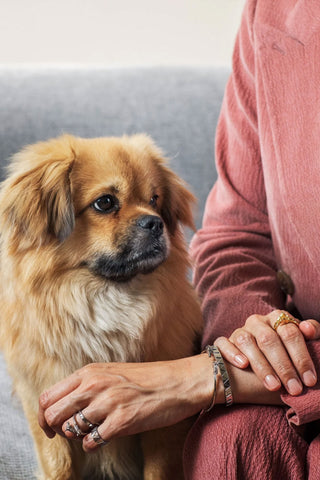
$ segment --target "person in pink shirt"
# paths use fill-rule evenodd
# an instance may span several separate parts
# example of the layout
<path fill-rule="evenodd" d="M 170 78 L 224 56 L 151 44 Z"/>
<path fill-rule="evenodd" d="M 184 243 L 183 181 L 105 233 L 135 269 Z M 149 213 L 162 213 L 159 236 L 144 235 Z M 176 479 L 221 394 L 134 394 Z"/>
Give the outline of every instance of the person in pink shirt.
<path fill-rule="evenodd" d="M 232 74 L 228 82 L 216 136 L 217 165 L 219 177 L 208 198 L 202 228 L 194 237 L 191 249 L 195 264 L 195 283 L 202 300 L 204 318 L 206 322 L 203 345 L 215 341 L 226 359 L 232 362 L 238 348 L 245 355 L 256 375 L 268 389 L 275 390 L 280 380 L 287 392 L 282 394 L 282 400 L 290 408 L 251 406 L 234 406 L 228 411 L 220 407 L 198 421 L 189 437 L 186 448 L 187 478 L 264 479 L 320 479 L 320 413 L 319 372 L 320 344 L 317 339 L 304 344 L 301 333 L 308 339 L 319 337 L 310 333 L 319 329 L 317 321 L 320 317 L 319 274 L 320 261 L 318 235 L 320 220 L 318 203 L 320 191 L 320 124 L 319 120 L 320 78 L 320 3 L 312 0 L 247 0 L 234 50 Z M 272 328 L 281 314 L 278 310 L 291 311 L 299 319 L 314 319 L 297 325 L 292 323 L 279 326 L 276 331 Z"/>
<path fill-rule="evenodd" d="M 212 373 L 212 359 L 206 354 L 159 364 L 139 364 L 127 371 L 124 364 L 100 364 L 81 370 L 51 388 L 40 397 L 39 423 L 49 437 L 66 433 L 65 425 L 77 409 L 75 400 L 86 394 L 87 410 L 94 416 L 93 406 L 100 402 L 105 419 L 98 428 L 102 440 L 172 424 L 204 410 L 191 429 L 185 446 L 184 467 L 186 479 L 267 480 L 320 479 L 320 393 L 318 379 L 320 375 L 320 292 L 320 243 L 317 237 L 320 230 L 319 200 L 320 166 L 320 2 L 313 0 L 247 0 L 235 46 L 232 73 L 227 86 L 216 136 L 216 155 L 218 179 L 207 200 L 202 229 L 194 237 L 191 248 L 194 265 L 194 281 L 202 302 L 205 325 L 202 347 L 214 344 L 220 349 L 231 385 L 233 405 L 226 407 L 224 402 L 231 403 L 231 397 L 225 396 L 228 386 L 219 373 Z M 130 422 L 123 427 L 104 405 L 110 389 L 110 375 L 127 377 L 128 383 L 118 395 L 119 405 L 126 405 Z M 83 440 L 83 447 L 87 452 L 100 448 L 89 433 Z M 129 387 L 137 384 L 148 392 L 148 403 L 138 389 Z M 138 418 L 130 415 L 130 404 L 134 410 L 140 405 Z M 215 404 L 211 409 L 214 386 Z M 91 385 L 90 396 L 86 390 L 87 384 Z"/>

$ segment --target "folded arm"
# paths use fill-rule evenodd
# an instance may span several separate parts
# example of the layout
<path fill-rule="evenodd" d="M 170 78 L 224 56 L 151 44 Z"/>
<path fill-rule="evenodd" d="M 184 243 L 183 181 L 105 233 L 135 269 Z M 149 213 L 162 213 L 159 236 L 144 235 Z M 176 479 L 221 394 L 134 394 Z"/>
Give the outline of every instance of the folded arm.
<path fill-rule="evenodd" d="M 299 395 L 303 390 L 303 386 L 313 387 L 317 380 L 317 371 L 320 358 L 316 355 L 310 356 L 306 340 L 320 338 L 319 324 L 312 319 L 297 326 L 292 324 L 281 326 L 275 333 L 273 326 L 282 310 L 286 309 L 286 297 L 277 281 L 277 266 L 268 214 L 268 200 L 266 196 L 261 146 L 263 142 L 263 131 L 259 122 L 259 111 L 256 88 L 255 42 L 253 30 L 256 1 L 247 1 L 233 56 L 233 70 L 227 86 L 216 136 L 216 156 L 218 179 L 208 198 L 205 211 L 203 227 L 192 240 L 191 251 L 195 268 L 194 281 L 202 303 L 205 322 L 203 346 L 215 341 L 226 358 L 235 365 L 245 369 L 249 364 L 260 381 L 270 390 L 278 390 L 282 384 L 291 395 Z M 294 399 L 295 406 L 299 402 L 298 397 Z"/>
<path fill-rule="evenodd" d="M 104 441 L 171 425 L 196 414 L 210 405 L 213 393 L 213 376 L 212 361 L 206 353 L 195 356 L 173 361 L 146 363 L 99 363 L 86 366 L 52 387 L 41 395 L 39 405 L 39 423 L 50 439 L 57 433 L 71 439 L 76 438 L 73 432 L 68 429 L 68 424 L 74 425 L 74 415 L 79 426 L 86 435 L 81 438 L 84 450 L 90 452 L 99 448 L 90 434 L 88 427 L 77 413 L 80 409 L 87 420 L 98 425 L 99 434 Z M 252 372 L 227 365 L 232 386 L 234 401 L 240 403 L 282 404 L 279 392 L 269 392 Z M 223 384 L 219 376 L 217 384 L 216 404 L 224 404 L 225 400 Z"/>

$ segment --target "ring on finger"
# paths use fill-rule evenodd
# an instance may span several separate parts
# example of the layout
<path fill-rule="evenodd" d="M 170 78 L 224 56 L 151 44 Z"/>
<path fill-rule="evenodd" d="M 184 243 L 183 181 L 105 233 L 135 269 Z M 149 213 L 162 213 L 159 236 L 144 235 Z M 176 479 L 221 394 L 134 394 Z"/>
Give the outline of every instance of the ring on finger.
<path fill-rule="evenodd" d="M 291 323 L 295 324 L 298 327 L 300 322 L 285 312 L 281 312 L 273 326 L 273 328 L 276 332 L 279 326 L 285 325 Z"/>
<path fill-rule="evenodd" d="M 96 444 L 100 445 L 104 445 L 108 444 L 108 441 L 103 440 L 103 439 L 100 434 L 98 430 L 98 426 L 95 426 L 91 432 L 90 435 Z"/>
<path fill-rule="evenodd" d="M 95 424 L 91 422 L 91 421 L 86 418 L 81 409 L 77 413 L 79 416 L 82 422 L 88 426 L 90 432 L 94 427 L 95 427 L 99 425 L 100 424 Z"/>
<path fill-rule="evenodd" d="M 77 433 L 75 429 L 73 424 L 71 424 L 68 420 L 65 428 L 65 431 L 67 431 L 77 436 Z"/>
<path fill-rule="evenodd" d="M 78 424 L 76 420 L 76 414 L 74 414 L 73 417 L 73 424 L 69 421 L 67 422 L 65 430 L 70 432 L 78 438 L 84 437 L 86 434 L 86 433 L 82 431 Z"/>

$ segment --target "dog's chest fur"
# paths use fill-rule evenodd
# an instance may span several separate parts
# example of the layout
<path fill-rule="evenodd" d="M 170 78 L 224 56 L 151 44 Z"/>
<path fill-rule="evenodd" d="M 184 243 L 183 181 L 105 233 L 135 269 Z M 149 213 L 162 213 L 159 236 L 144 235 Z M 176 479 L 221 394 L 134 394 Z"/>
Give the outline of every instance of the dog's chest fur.
<path fill-rule="evenodd" d="M 129 288 L 123 290 L 116 287 L 110 287 L 103 292 L 95 296 L 93 303 L 93 321 L 90 327 L 90 334 L 92 337 L 92 342 L 97 342 L 102 339 L 101 352 L 104 361 L 136 361 L 143 360 L 143 350 L 149 325 L 154 315 L 153 311 L 155 306 L 154 297 L 150 292 L 137 292 Z M 97 354 L 97 349 L 91 348 L 91 352 L 93 359 Z M 88 351 L 88 346 L 85 338 L 83 348 Z"/>
<path fill-rule="evenodd" d="M 145 338 L 151 334 L 150 324 L 155 317 L 156 306 L 157 302 L 154 294 L 150 288 L 142 288 L 138 279 L 124 285 L 111 284 L 95 289 L 83 288 L 80 282 L 77 286 L 73 283 L 73 295 L 65 299 L 63 308 L 59 304 L 60 316 L 60 327 L 62 334 L 60 338 L 51 329 L 46 340 L 51 354 L 64 351 L 68 359 L 69 368 L 78 368 L 87 363 L 96 362 L 126 362 L 143 360 L 145 344 L 149 341 Z"/>

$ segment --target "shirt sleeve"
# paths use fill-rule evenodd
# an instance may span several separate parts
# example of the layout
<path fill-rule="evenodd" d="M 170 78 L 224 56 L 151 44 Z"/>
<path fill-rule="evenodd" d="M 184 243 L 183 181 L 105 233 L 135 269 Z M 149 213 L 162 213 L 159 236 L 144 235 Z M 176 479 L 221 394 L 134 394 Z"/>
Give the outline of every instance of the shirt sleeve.
<path fill-rule="evenodd" d="M 256 1 L 249 0 L 245 7 L 239 32 L 236 41 L 233 59 L 233 69 L 227 85 L 216 134 L 216 159 L 218 179 L 207 200 L 202 228 L 196 234 L 191 244 L 191 254 L 194 264 L 194 282 L 202 303 L 205 324 L 203 340 L 203 344 L 212 343 L 215 338 L 222 335 L 229 336 L 235 328 L 243 325 L 247 317 L 253 313 L 266 314 L 277 308 L 285 308 L 285 298 L 276 279 L 276 262 L 272 244 L 266 201 L 263 172 L 261 161 L 255 85 L 254 42 L 252 28 Z"/>

